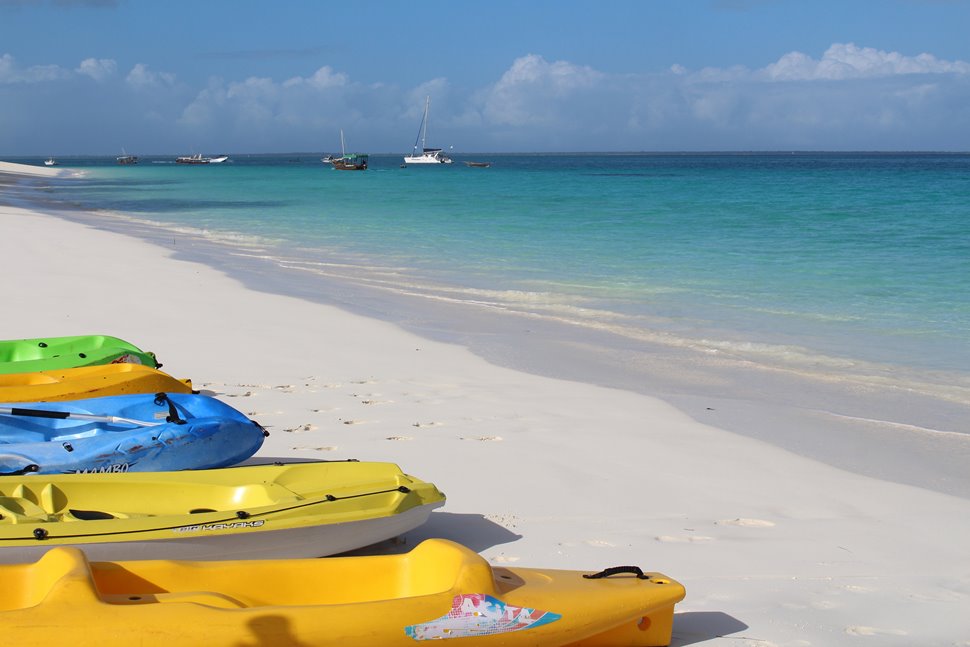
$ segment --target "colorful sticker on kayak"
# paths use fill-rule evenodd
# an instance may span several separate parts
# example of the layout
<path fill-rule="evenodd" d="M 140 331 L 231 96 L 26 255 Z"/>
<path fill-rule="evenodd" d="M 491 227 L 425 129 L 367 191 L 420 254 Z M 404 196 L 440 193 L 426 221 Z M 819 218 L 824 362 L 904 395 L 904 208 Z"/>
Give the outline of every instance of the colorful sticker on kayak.
<path fill-rule="evenodd" d="M 453 599 L 451 611 L 442 617 L 423 623 L 405 627 L 405 634 L 416 640 L 435 640 L 501 634 L 533 628 L 559 620 L 562 615 L 551 612 L 509 605 L 487 594 L 459 594 Z"/>

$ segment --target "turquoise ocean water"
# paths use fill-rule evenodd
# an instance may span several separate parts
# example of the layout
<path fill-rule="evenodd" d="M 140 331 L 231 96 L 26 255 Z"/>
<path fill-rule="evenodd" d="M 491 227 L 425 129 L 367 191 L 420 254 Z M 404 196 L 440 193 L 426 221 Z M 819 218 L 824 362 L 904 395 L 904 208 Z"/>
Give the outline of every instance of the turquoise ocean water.
<path fill-rule="evenodd" d="M 958 389 L 958 400 L 970 385 L 970 154 L 792 154 L 498 155 L 458 156 L 451 167 L 400 168 L 400 156 L 373 156 L 367 172 L 336 172 L 320 162 L 319 155 L 235 155 L 225 164 L 201 167 L 177 165 L 169 158 L 143 158 L 137 166 L 118 167 L 112 159 L 63 159 L 62 165 L 87 171 L 83 179 L 58 182 L 44 191 L 44 198 L 201 234 L 311 274 L 357 277 L 385 290 L 565 322 L 570 325 L 764 365 L 825 372 L 847 370 Z M 467 168 L 462 159 L 490 160 L 491 168 Z"/>

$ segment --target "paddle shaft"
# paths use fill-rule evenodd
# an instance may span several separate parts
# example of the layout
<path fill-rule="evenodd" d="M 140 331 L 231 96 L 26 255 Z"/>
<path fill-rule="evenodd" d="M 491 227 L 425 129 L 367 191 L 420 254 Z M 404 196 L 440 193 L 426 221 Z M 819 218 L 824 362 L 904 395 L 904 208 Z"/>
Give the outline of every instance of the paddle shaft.
<path fill-rule="evenodd" d="M 34 417 L 56 419 L 74 419 L 113 423 L 124 423 L 146 427 L 164 424 L 163 422 L 145 421 L 136 420 L 122 417 L 87 414 L 63 411 L 58 411 L 12 407 L 13 408 L 0 407 L 0 414 L 29 417 Z"/>

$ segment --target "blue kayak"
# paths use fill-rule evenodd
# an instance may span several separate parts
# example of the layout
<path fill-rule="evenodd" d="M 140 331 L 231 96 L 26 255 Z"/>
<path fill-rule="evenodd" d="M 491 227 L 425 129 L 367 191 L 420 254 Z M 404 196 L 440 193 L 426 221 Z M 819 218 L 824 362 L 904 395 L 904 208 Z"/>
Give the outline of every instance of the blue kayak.
<path fill-rule="evenodd" d="M 266 432 L 261 426 L 233 408 L 212 397 L 198 394 L 162 393 L 114 396 L 59 402 L 0 404 L 0 475 L 40 473 L 143 472 L 228 467 L 251 457 L 262 445 Z"/>

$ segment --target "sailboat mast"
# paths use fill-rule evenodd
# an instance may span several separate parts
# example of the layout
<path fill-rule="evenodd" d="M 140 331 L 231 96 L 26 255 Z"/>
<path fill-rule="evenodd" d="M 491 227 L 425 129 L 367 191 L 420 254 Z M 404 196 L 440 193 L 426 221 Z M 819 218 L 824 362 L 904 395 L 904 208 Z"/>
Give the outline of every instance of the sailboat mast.
<path fill-rule="evenodd" d="M 417 152 L 418 141 L 420 140 L 422 147 L 422 153 L 425 146 L 426 138 L 427 120 L 430 101 L 430 94 L 426 98 L 426 106 L 423 118 L 419 127 L 419 131 L 413 149 L 412 156 L 416 150 Z"/>
<path fill-rule="evenodd" d="M 426 146 L 426 139 L 428 116 L 430 104 L 430 94 L 426 98 L 426 107 L 423 120 L 422 148 L 422 153 Z"/>
<path fill-rule="evenodd" d="M 343 130 L 341 128 L 340 132 L 341 140 L 341 153 L 342 157 L 345 157 L 346 155 L 345 151 L 344 134 Z"/>

